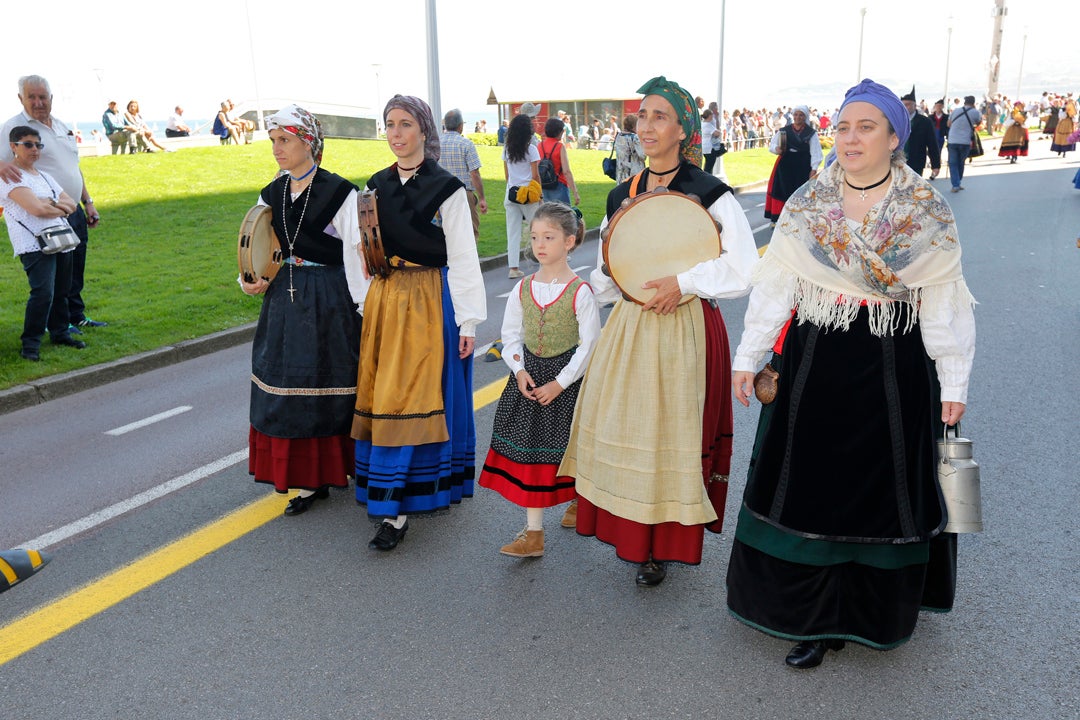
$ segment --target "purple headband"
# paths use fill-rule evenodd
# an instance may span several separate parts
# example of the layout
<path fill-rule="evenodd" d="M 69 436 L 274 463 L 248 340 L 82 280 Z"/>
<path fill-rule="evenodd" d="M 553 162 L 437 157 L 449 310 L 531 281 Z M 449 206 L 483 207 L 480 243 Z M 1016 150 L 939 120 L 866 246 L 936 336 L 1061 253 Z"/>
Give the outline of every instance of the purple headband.
<path fill-rule="evenodd" d="M 404 110 L 413 116 L 419 124 L 421 133 L 425 136 L 424 157 L 437 162 L 440 158 L 441 150 L 438 129 L 435 124 L 431 109 L 425 101 L 415 96 L 406 96 L 398 94 L 392 97 L 385 106 L 383 114 L 384 124 L 389 112 L 395 108 Z"/>
<path fill-rule="evenodd" d="M 910 134 L 910 117 L 906 108 L 895 93 L 888 88 L 869 79 L 864 79 L 859 83 L 848 90 L 841 106 L 840 112 L 849 104 L 853 102 L 867 102 L 881 110 L 892 126 L 899 140 L 899 147 L 903 147 Z"/>

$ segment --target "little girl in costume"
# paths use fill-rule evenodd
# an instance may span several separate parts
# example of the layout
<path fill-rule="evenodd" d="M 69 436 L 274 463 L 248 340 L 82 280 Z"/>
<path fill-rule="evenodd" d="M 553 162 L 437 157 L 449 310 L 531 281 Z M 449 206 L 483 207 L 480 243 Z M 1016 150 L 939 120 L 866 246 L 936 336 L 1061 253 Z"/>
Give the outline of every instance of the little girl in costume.
<path fill-rule="evenodd" d="M 513 374 L 500 399 L 496 413 L 490 449 L 478 482 L 527 510 L 527 526 L 499 552 L 514 557 L 540 557 L 544 551 L 543 509 L 575 499 L 574 479 L 556 474 L 566 448 L 581 380 L 600 333 L 599 310 L 590 286 L 575 275 L 567 263 L 568 253 L 584 240 L 584 227 L 575 211 L 562 203 L 550 202 L 539 205 L 531 224 L 531 247 L 541 268 L 534 274 L 520 280 L 508 296 L 502 329 L 503 358 Z"/>

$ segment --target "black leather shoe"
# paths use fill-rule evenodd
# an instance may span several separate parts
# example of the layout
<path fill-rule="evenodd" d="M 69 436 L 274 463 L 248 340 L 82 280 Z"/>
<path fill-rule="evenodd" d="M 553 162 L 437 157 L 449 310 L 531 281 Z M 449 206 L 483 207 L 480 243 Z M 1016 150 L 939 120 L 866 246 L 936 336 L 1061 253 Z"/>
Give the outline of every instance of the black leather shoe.
<path fill-rule="evenodd" d="M 72 347 L 76 349 L 83 349 L 86 347 L 86 343 L 80 340 L 75 339 L 68 334 L 63 335 L 51 338 L 52 344 Z"/>
<path fill-rule="evenodd" d="M 638 586 L 655 586 L 661 583 L 666 577 L 666 568 L 664 563 L 650 560 L 639 565 L 635 581 Z"/>
<path fill-rule="evenodd" d="M 314 504 L 316 500 L 329 498 L 329 491 L 327 487 L 321 487 L 311 495 L 304 497 L 298 495 L 290 501 L 284 511 L 284 514 L 288 516 L 298 515 L 304 513 Z"/>
<path fill-rule="evenodd" d="M 38 350 L 34 349 L 23 348 L 20 352 L 21 357 L 27 360 L 31 361 L 36 362 L 40 361 L 40 355 Z"/>
<path fill-rule="evenodd" d="M 404 537 L 409 528 L 407 519 L 400 529 L 395 528 L 389 521 L 383 521 L 373 539 L 369 542 L 368 547 L 375 550 L 388 551 L 394 549 Z"/>
<path fill-rule="evenodd" d="M 838 651 L 845 646 L 844 640 L 827 639 L 826 640 L 806 641 L 800 642 L 794 646 L 785 659 L 786 664 L 796 669 L 807 669 L 815 667 L 821 664 L 827 650 Z"/>

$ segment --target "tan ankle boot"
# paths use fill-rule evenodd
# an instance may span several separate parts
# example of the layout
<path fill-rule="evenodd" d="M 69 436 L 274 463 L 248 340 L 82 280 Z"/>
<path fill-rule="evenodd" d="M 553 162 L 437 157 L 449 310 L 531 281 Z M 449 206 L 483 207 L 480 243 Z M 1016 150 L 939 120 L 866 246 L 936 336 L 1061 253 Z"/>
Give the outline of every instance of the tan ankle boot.
<path fill-rule="evenodd" d="M 499 551 L 505 555 L 522 558 L 529 557 L 541 557 L 544 553 L 544 530 L 531 531 L 526 528 L 517 534 L 513 542 L 502 547 Z"/>
<path fill-rule="evenodd" d="M 578 501 L 575 499 L 571 501 L 564 514 L 561 521 L 561 526 L 568 528 L 575 528 L 577 519 Z"/>

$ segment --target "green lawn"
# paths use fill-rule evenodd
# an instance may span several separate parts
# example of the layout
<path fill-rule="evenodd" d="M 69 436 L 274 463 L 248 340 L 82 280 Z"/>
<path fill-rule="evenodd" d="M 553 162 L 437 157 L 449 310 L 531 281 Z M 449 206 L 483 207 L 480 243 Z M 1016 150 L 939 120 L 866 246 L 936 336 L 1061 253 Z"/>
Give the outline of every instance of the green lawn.
<path fill-rule="evenodd" d="M 259 190 L 273 179 L 277 168 L 266 141 L 250 145 L 183 149 L 175 153 L 83 158 L 81 167 L 103 220 L 90 234 L 84 296 L 90 317 L 109 321 L 109 327 L 85 331 L 88 347 L 80 352 L 43 343 L 41 363 L 32 363 L 19 358 L 20 336 L 28 287 L 20 262 L 10 255 L 0 266 L 0 390 L 36 378 L 108 361 L 256 320 L 261 299 L 247 297 L 237 287 L 236 234 L 247 210 L 255 204 Z M 505 253 L 504 191 L 500 147 L 478 147 L 490 212 L 481 219 L 480 256 Z M 372 173 L 392 163 L 393 157 L 383 141 L 328 140 L 323 166 L 362 185 Z M 614 185 L 601 171 L 602 152 L 570 149 L 568 157 L 582 196 L 581 206 L 589 227 L 597 227 L 602 219 L 607 194 Z M 726 154 L 724 167 L 733 185 L 765 179 L 773 162 L 765 150 Z M 0 231 L 0 246 L 10 248 L 5 225 Z"/>

